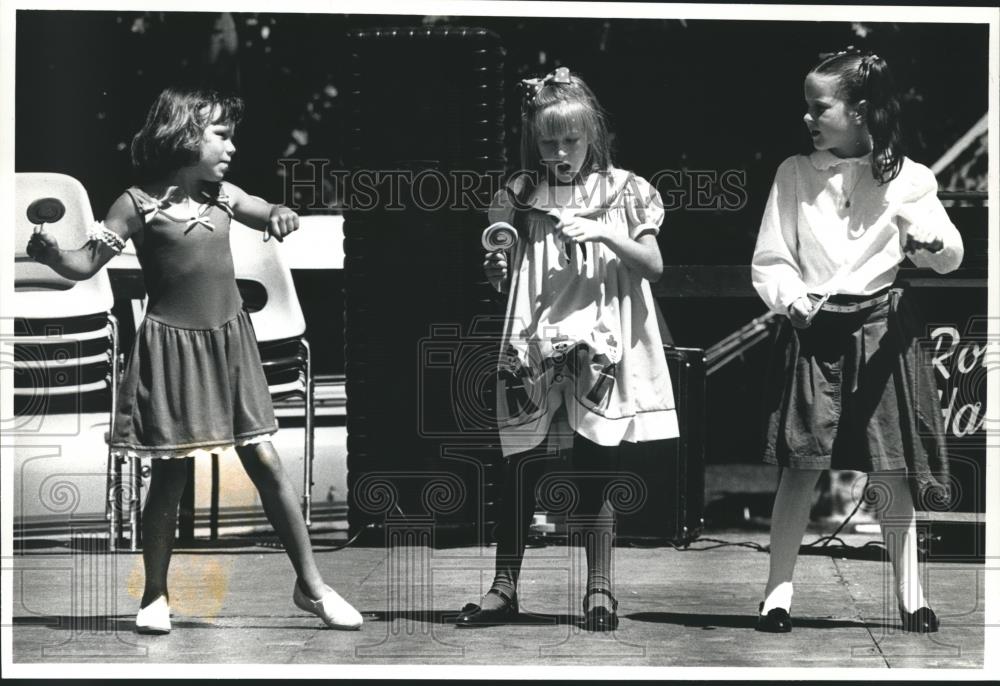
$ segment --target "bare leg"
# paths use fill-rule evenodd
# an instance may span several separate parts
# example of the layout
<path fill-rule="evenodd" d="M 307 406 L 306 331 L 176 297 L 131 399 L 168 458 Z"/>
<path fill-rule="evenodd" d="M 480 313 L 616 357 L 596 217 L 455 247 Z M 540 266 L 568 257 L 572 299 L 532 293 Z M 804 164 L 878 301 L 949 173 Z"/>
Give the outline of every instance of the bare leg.
<path fill-rule="evenodd" d="M 167 581 L 169 565 L 175 539 L 179 503 L 186 484 L 187 465 L 185 459 L 157 459 L 152 461 L 152 473 L 150 486 L 144 507 L 142 523 L 143 547 L 142 551 L 145 574 L 145 587 L 140 606 L 145 607 L 162 595 L 169 601 Z"/>
<path fill-rule="evenodd" d="M 782 468 L 781 478 L 772 512 L 769 575 L 765 591 L 765 604 L 761 611 L 763 615 L 773 608 L 790 609 L 792 594 L 792 579 L 800 545 L 808 523 L 808 516 L 812 504 L 815 486 L 822 470 Z"/>
<path fill-rule="evenodd" d="M 893 566 L 895 584 L 894 588 L 900 608 L 907 612 L 913 612 L 926 605 L 920 580 L 917 551 L 917 539 L 914 507 L 904 470 L 871 473 L 871 487 L 883 490 L 877 499 L 877 510 L 884 540 Z"/>
<path fill-rule="evenodd" d="M 265 513 L 284 547 L 296 572 L 299 584 L 304 592 L 315 600 L 323 596 L 324 582 L 316 564 L 304 519 L 300 511 L 296 494 L 283 468 L 279 457 L 270 441 L 240 447 L 236 449 L 247 474 L 258 490 Z"/>

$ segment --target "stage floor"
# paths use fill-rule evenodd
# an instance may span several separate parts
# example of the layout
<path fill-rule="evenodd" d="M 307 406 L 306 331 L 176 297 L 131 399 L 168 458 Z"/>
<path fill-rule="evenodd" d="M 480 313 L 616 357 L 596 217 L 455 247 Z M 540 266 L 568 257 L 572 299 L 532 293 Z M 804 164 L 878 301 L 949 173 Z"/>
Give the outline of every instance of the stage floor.
<path fill-rule="evenodd" d="M 138 674 L 158 677 L 189 664 L 231 663 L 281 665 L 285 676 L 301 675 L 344 676 L 308 665 L 433 665 L 743 667 L 982 668 L 984 656 L 984 564 L 929 562 L 924 568 L 927 596 L 941 619 L 942 631 L 927 636 L 902 633 L 892 594 L 890 570 L 876 547 L 857 548 L 878 537 L 854 534 L 842 536 L 852 548 L 832 547 L 799 556 L 792 634 L 766 635 L 753 631 L 755 612 L 767 571 L 768 555 L 748 547 L 730 546 L 706 550 L 659 548 L 617 548 L 614 573 L 621 623 L 617 633 L 598 635 L 579 629 L 585 566 L 580 549 L 555 546 L 528 549 L 520 593 L 522 621 L 515 625 L 460 631 L 449 623 L 464 603 L 476 601 L 492 580 L 494 548 L 352 547 L 338 551 L 323 550 L 334 542 L 320 534 L 314 537 L 319 564 L 329 583 L 365 614 L 361 632 L 327 631 L 318 620 L 297 610 L 291 602 L 293 571 L 282 551 L 265 539 L 234 540 L 177 551 L 171 569 L 174 632 L 159 638 L 132 633 L 143 578 L 140 554 L 111 554 L 87 549 L 87 540 L 39 547 L 9 560 L 13 570 L 13 663 L 71 664 L 74 675 L 98 675 L 110 665 L 170 665 Z M 728 542 L 768 543 L 765 532 L 728 531 L 711 534 Z M 243 673 L 206 667 L 199 675 L 225 676 Z M 398 533 L 412 542 L 421 542 L 421 529 Z M 625 677 L 626 673 L 594 671 L 589 675 Z M 693 549 L 714 544 L 696 541 Z"/>

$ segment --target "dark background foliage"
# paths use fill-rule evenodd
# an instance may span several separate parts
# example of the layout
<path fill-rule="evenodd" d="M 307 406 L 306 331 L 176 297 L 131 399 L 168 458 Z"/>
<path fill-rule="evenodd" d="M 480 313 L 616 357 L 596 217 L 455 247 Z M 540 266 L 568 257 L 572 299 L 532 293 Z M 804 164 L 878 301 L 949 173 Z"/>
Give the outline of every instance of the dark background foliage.
<path fill-rule="evenodd" d="M 62 171 L 83 180 L 99 216 L 130 179 L 128 145 L 154 95 L 168 83 L 199 82 L 237 91 L 247 101 L 247 115 L 238 133 L 239 151 L 232 180 L 270 198 L 284 193 L 277 158 L 324 158 L 339 166 L 345 58 L 342 48 L 344 32 L 360 27 L 444 24 L 483 26 L 497 32 L 507 49 L 509 81 L 566 65 L 583 75 L 608 111 L 615 131 L 619 165 L 649 177 L 661 169 L 746 170 L 749 203 L 738 219 L 728 212 L 722 225 L 740 224 L 739 236 L 752 235 L 775 168 L 784 157 L 809 146 L 802 124 L 801 79 L 820 53 L 853 44 L 871 48 L 888 59 L 904 94 L 908 152 L 912 158 L 929 165 L 987 111 L 987 26 L 966 24 L 862 24 L 819 22 L 380 16 L 356 15 L 23 11 L 17 12 L 16 123 L 16 170 Z M 719 249 L 710 239 L 688 256 L 666 255 L 669 262 L 704 261 Z M 511 97 L 508 120 L 512 134 L 517 128 L 516 99 Z M 985 187 L 985 176 L 973 173 L 968 185 Z M 400 103 L 399 117 L 406 117 L 406 103 Z"/>

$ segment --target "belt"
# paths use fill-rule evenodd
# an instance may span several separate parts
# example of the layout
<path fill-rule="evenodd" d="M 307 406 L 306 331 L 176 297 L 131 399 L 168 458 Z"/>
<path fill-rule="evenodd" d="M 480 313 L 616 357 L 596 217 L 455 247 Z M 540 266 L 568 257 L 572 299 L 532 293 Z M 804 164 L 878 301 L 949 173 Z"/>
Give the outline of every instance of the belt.
<path fill-rule="evenodd" d="M 855 313 L 876 306 L 888 301 L 891 293 L 890 289 L 885 289 L 870 295 L 839 294 L 822 296 L 814 305 L 814 309 L 838 313 Z"/>

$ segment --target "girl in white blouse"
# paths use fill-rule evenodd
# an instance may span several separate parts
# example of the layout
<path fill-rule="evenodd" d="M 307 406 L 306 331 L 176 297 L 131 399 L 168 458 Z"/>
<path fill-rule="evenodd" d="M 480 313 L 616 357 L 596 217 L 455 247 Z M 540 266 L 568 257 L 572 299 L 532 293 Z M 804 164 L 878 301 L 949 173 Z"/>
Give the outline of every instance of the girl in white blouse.
<path fill-rule="evenodd" d="M 902 258 L 944 274 L 958 268 L 964 254 L 961 238 L 937 198 L 937 182 L 929 169 L 902 155 L 898 105 L 887 63 L 876 55 L 849 49 L 823 59 L 805 78 L 806 122 L 816 151 L 788 158 L 779 166 L 764 215 L 752 263 L 753 286 L 771 310 L 787 317 L 779 333 L 766 396 L 768 417 L 765 461 L 780 465 L 780 479 L 772 516 L 769 577 L 759 612 L 757 630 L 777 632 L 791 631 L 792 575 L 817 480 L 824 469 L 851 469 L 870 473 L 867 500 L 877 510 L 895 575 L 895 590 L 905 631 L 936 632 L 939 622 L 925 600 L 918 573 L 913 497 L 921 499 L 925 507 L 941 507 L 948 500 L 944 431 L 932 371 L 918 359 L 919 321 L 903 291 L 891 288 Z"/>

